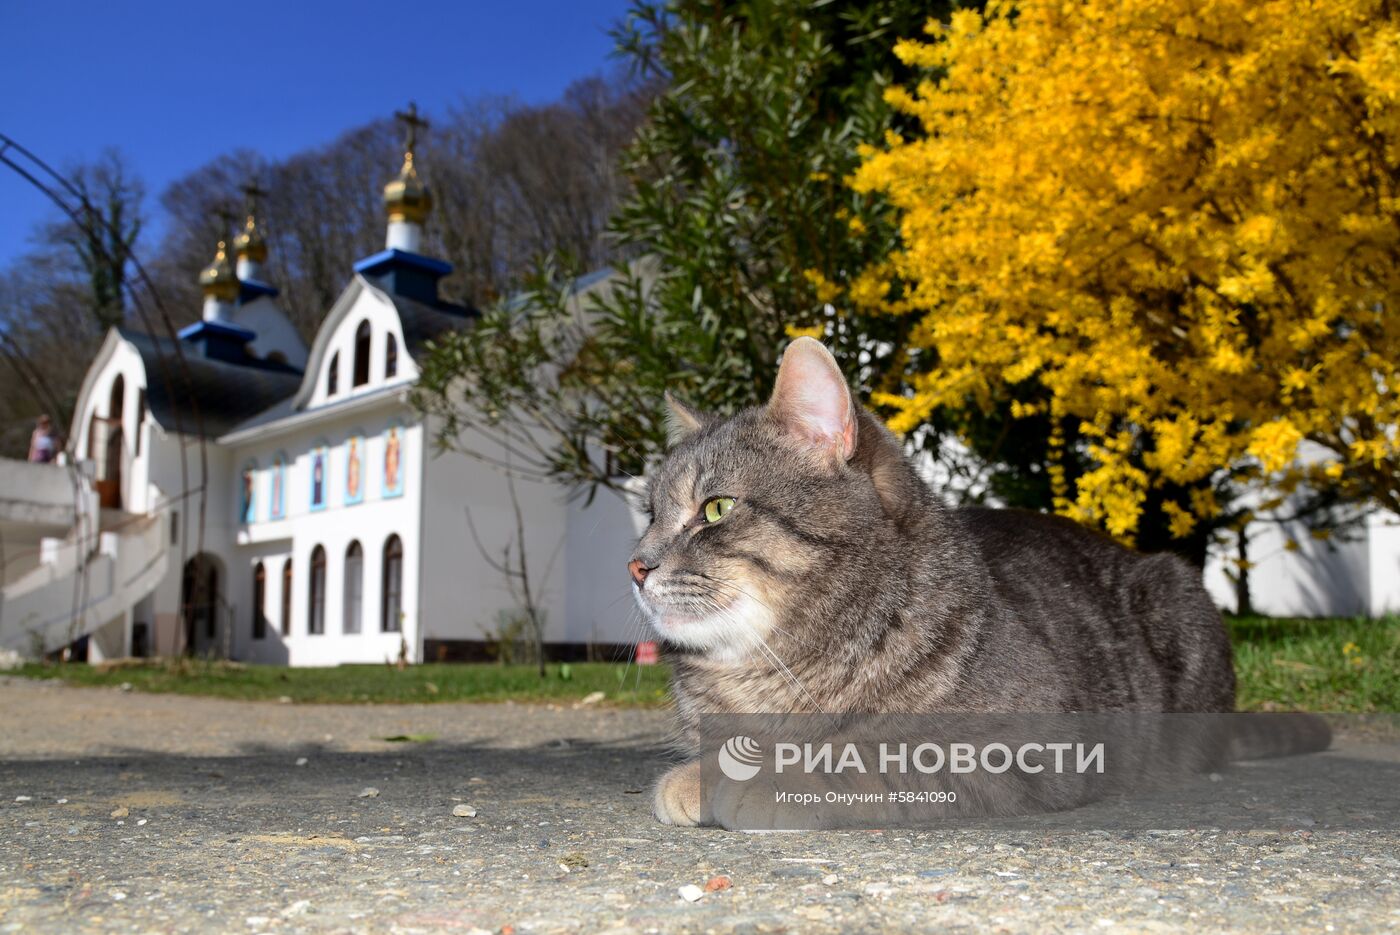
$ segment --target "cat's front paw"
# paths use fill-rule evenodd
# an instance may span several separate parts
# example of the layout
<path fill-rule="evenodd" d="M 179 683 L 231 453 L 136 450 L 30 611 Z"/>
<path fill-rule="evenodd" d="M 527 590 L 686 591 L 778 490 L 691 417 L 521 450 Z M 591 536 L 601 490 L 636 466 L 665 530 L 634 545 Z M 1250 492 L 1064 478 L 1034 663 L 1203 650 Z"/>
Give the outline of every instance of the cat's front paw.
<path fill-rule="evenodd" d="M 692 827 L 703 823 L 700 762 L 697 760 L 677 766 L 663 775 L 657 783 L 654 795 L 654 813 L 659 821 L 668 825 Z"/>

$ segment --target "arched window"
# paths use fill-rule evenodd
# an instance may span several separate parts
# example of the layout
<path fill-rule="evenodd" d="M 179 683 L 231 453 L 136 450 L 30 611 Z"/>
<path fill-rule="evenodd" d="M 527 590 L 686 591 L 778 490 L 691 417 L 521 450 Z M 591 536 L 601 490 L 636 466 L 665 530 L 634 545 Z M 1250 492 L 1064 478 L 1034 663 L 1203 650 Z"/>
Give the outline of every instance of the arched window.
<path fill-rule="evenodd" d="M 385 543 L 383 553 L 381 599 L 381 628 L 383 632 L 399 632 L 401 628 L 403 548 L 400 538 L 396 535 L 391 535 Z"/>
<path fill-rule="evenodd" d="M 291 633 L 293 570 L 292 560 L 289 556 L 284 562 L 282 572 L 281 610 L 281 634 L 288 637 Z"/>
<path fill-rule="evenodd" d="M 385 361 L 384 375 L 386 379 L 395 377 L 397 372 L 397 358 L 398 354 L 397 339 L 392 333 L 387 333 L 386 338 Z"/>
<path fill-rule="evenodd" d="M 147 411 L 147 395 L 145 387 L 138 390 L 136 419 L 134 427 L 135 431 L 135 451 L 137 455 L 141 454 L 143 429 Z"/>
<path fill-rule="evenodd" d="M 108 411 L 108 418 L 119 423 L 123 419 L 124 411 L 124 377 L 119 374 L 115 378 L 110 391 Z"/>
<path fill-rule="evenodd" d="M 356 541 L 352 541 L 346 552 L 344 567 L 343 604 L 343 632 L 347 634 L 357 634 L 361 632 L 363 584 L 363 554 L 360 544 Z"/>
<path fill-rule="evenodd" d="M 256 640 L 265 639 L 267 631 L 267 618 L 264 610 L 266 591 L 266 571 L 263 562 L 255 564 L 253 580 L 253 609 L 252 638 Z"/>
<path fill-rule="evenodd" d="M 323 547 L 318 545 L 312 550 L 308 597 L 308 633 L 314 635 L 323 634 L 325 626 L 326 582 L 326 555 Z"/>
<path fill-rule="evenodd" d="M 91 455 L 97 463 L 96 485 L 102 508 L 122 508 L 122 478 L 124 455 L 123 415 L 124 411 L 124 377 L 120 374 L 115 377 L 109 393 L 107 419 L 99 419 L 94 412 L 90 425 L 89 449 Z"/>
<path fill-rule="evenodd" d="M 357 387 L 369 382 L 370 362 L 371 329 L 368 321 L 362 321 L 358 327 L 355 335 L 353 377 L 352 386 Z"/>
<path fill-rule="evenodd" d="M 327 396 L 334 396 L 338 391 L 338 371 L 339 357 L 338 352 L 333 354 L 328 367 L 327 378 Z"/>

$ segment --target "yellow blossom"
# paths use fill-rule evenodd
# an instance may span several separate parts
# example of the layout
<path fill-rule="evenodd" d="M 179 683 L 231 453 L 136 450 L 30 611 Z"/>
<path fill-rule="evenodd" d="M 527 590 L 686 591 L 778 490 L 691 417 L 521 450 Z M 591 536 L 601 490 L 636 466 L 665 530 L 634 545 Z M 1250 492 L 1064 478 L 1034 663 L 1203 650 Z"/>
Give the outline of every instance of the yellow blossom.
<path fill-rule="evenodd" d="M 803 276 L 813 288 L 815 293 L 817 302 L 823 305 L 833 303 L 841 294 L 840 287 L 826 278 L 819 270 L 809 269 L 804 271 Z"/>
<path fill-rule="evenodd" d="M 911 431 L 940 408 L 981 407 L 1006 398 L 1039 398 L 1080 437 L 1060 440 L 1090 458 L 1072 488 L 1051 470 L 1058 510 L 1131 540 L 1153 489 L 1175 488 L 1162 515 L 1178 536 L 1221 512 L 1208 491 L 1223 471 L 1245 472 L 1285 493 L 1306 482 L 1356 481 L 1400 511 L 1400 263 L 1400 192 L 1400 21 L 1386 0 L 1215 0 L 1094 0 L 994 3 L 957 11 L 946 26 L 897 43 L 898 59 L 933 76 L 887 92 L 908 129 L 862 151 L 863 164 L 851 181 L 858 191 L 882 194 L 896 209 L 902 247 L 862 288 L 857 305 L 922 316 L 910 341 L 939 365 L 891 388 L 892 428 Z M 1304 438 L 1331 452 L 1326 467 L 1304 470 L 1295 460 Z"/>
<path fill-rule="evenodd" d="M 1267 471 L 1280 471 L 1295 457 L 1298 445 L 1302 439 L 1301 433 L 1287 420 L 1277 420 L 1263 425 L 1254 430 L 1247 451 L 1259 459 Z"/>
<path fill-rule="evenodd" d="M 821 325 L 817 325 L 806 327 L 799 326 L 791 324 L 786 324 L 785 329 L 787 337 L 794 340 L 801 337 L 808 337 L 820 340 L 825 334 L 825 327 Z"/>

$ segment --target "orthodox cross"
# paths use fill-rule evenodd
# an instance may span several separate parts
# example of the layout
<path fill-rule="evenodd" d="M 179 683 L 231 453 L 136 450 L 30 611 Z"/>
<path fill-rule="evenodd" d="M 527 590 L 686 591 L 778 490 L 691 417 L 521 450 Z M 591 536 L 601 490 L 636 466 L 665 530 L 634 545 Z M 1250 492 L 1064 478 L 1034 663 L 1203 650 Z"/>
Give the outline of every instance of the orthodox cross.
<path fill-rule="evenodd" d="M 411 155 L 415 151 L 417 136 L 417 131 L 420 127 L 425 130 L 430 128 L 429 122 L 418 115 L 416 103 L 410 102 L 407 111 L 396 111 L 394 116 L 406 126 L 406 134 L 405 149 L 407 154 Z"/>
<path fill-rule="evenodd" d="M 255 181 L 250 181 L 240 187 L 245 196 L 245 202 L 246 212 L 250 217 L 256 214 L 259 199 L 269 194 L 267 191 L 260 188 Z"/>
<path fill-rule="evenodd" d="M 219 238 L 221 242 L 225 240 L 236 216 L 225 204 L 220 204 L 214 208 L 212 212 L 220 221 L 219 234 Z"/>

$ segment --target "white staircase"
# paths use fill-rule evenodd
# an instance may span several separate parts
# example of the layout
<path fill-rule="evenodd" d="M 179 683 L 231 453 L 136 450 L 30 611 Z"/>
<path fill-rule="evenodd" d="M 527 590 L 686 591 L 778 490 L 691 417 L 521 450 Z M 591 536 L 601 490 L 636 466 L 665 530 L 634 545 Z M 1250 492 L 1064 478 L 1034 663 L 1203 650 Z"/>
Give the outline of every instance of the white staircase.
<path fill-rule="evenodd" d="M 33 657 L 59 649 L 123 616 L 154 590 L 167 572 L 169 545 L 169 509 L 162 509 L 149 516 L 100 511 L 89 478 L 81 475 L 75 489 L 64 468 L 48 465 L 16 467 L 15 461 L 0 465 L 0 480 L 4 481 L 0 500 L 7 508 L 2 516 L 13 531 L 18 523 L 34 530 L 68 519 L 69 524 L 64 537 L 39 539 L 37 566 L 0 580 L 0 651 Z M 157 490 L 149 502 L 161 503 Z"/>

